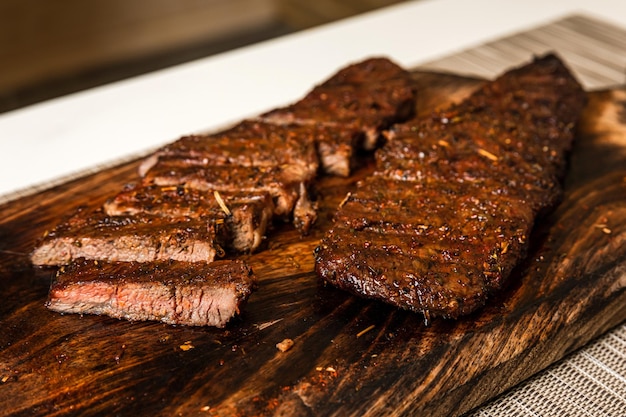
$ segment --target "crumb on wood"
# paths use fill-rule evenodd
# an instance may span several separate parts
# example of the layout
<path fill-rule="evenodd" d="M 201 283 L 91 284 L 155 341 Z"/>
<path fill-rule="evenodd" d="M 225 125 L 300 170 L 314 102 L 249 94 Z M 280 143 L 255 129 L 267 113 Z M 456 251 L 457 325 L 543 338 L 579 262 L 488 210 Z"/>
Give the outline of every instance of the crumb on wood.
<path fill-rule="evenodd" d="M 282 352 L 286 352 L 292 348 L 294 344 L 293 340 L 289 338 L 287 338 L 276 344 L 276 348 L 280 351 Z"/>
<path fill-rule="evenodd" d="M 193 345 L 191 341 L 186 341 L 185 343 L 179 346 L 180 349 L 184 351 L 186 351 L 196 348 Z"/>
<path fill-rule="evenodd" d="M 611 234 L 612 232 L 612 231 L 608 226 L 606 223 L 600 223 L 598 224 L 594 224 L 595 228 L 600 229 L 603 233 L 607 234 Z"/>

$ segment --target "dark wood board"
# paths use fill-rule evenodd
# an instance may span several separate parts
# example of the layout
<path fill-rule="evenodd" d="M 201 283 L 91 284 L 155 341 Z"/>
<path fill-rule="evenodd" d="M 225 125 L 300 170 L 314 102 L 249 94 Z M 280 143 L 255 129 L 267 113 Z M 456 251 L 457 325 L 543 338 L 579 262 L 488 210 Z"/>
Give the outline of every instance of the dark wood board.
<path fill-rule="evenodd" d="M 563 203 L 536 226 L 529 257 L 515 272 L 509 287 L 480 312 L 457 321 L 435 319 L 426 327 L 422 316 L 358 298 L 320 284 L 313 272 L 313 251 L 336 206 L 357 180 L 370 171 L 366 166 L 349 179 L 323 178 L 318 188 L 321 216 L 313 234 L 303 239 L 288 226 L 277 226 L 261 252 L 246 257 L 260 278 L 260 289 L 253 294 L 244 312 L 225 329 L 178 327 L 152 322 L 130 322 L 95 316 L 61 315 L 47 310 L 44 305 L 53 270 L 32 268 L 27 257 L 38 237 L 57 223 L 62 215 L 80 204 L 98 205 L 136 177 L 137 160 L 1 205 L 0 210 L 0 416 L 127 415 L 322 415 L 353 416 L 406 415 L 455 416 L 465 413 L 533 375 L 626 319 L 626 88 L 589 93 L 589 102 L 572 157 Z M 415 72 L 421 86 L 418 110 L 426 112 L 433 107 L 468 94 L 481 81 L 425 72 Z M 288 337 L 296 342 L 291 350 L 281 353 L 274 345 Z"/>

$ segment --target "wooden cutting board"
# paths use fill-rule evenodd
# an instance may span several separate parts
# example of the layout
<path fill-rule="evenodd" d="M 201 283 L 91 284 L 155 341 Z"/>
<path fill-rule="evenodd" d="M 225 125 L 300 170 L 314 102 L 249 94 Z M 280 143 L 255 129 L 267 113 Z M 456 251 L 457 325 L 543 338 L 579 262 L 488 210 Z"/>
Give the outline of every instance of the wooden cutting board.
<path fill-rule="evenodd" d="M 303 415 L 371 416 L 404 415 L 457 416 L 476 407 L 522 381 L 626 319 L 626 89 L 591 92 L 567 178 L 565 198 L 554 213 L 537 224 L 528 258 L 515 272 L 509 287 L 480 312 L 454 322 L 436 318 L 427 327 L 421 315 L 399 310 L 377 302 L 362 300 L 319 283 L 313 271 L 313 252 L 335 208 L 358 179 L 372 171 L 366 166 L 349 179 L 323 178 L 318 185 L 321 216 L 313 234 L 303 239 L 287 225 L 277 225 L 261 252 L 246 257 L 261 281 L 242 314 L 225 329 L 177 327 L 151 322 L 130 322 L 95 316 L 61 315 L 48 311 L 44 305 L 53 271 L 33 269 L 27 257 L 38 237 L 54 226 L 65 213 L 81 204 L 98 205 L 136 177 L 136 160 L 0 206 L 0 415 L 58 416 L 69 415 Z M 460 99 L 479 85 L 481 81 L 434 73 L 415 72 L 421 86 L 418 109 L 421 113 L 452 99 Z M 281 353 L 275 345 L 287 337 L 296 342 L 291 350 Z"/>

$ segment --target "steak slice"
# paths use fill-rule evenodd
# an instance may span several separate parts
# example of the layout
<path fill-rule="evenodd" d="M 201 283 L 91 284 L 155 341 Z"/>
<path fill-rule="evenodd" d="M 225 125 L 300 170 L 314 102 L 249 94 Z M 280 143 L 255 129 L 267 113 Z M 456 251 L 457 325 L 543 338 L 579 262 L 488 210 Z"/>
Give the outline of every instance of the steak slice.
<path fill-rule="evenodd" d="M 314 128 L 301 128 L 293 129 L 289 126 L 280 126 L 259 122 L 245 121 L 230 130 L 210 136 L 188 136 L 168 146 L 145 161 L 140 170 L 144 175 L 144 184 L 153 184 L 161 186 L 176 186 L 181 185 L 203 191 L 215 191 L 227 193 L 268 193 L 274 201 L 274 215 L 285 218 L 293 217 L 294 225 L 303 233 L 307 233 L 317 216 L 315 205 L 309 201 L 307 185 L 313 181 L 319 168 L 319 160 L 317 155 Z"/>
<path fill-rule="evenodd" d="M 359 150 L 363 148 L 364 136 L 355 126 L 326 126 L 322 124 L 308 126 L 306 125 L 291 125 L 290 129 L 297 131 L 305 131 L 309 130 L 312 132 L 322 170 L 326 174 L 344 177 L 348 177 L 359 162 L 358 157 Z"/>
<path fill-rule="evenodd" d="M 183 216 L 175 218 L 168 218 L 147 214 L 138 214 L 130 216 L 109 216 L 100 209 L 91 211 L 80 207 L 67 221 L 63 222 L 45 236 L 30 256 L 33 265 L 64 265 L 77 258 L 83 258 L 96 260 L 148 262 L 166 260 L 175 260 L 193 262 L 210 262 L 222 255 L 226 229 L 216 217 L 204 218 L 195 218 Z"/>
<path fill-rule="evenodd" d="M 130 216 L 140 214 L 145 214 L 173 218 L 187 217 L 194 218 L 214 219 L 218 223 L 223 222 L 226 228 L 227 241 L 225 243 L 227 248 L 240 252 L 248 252 L 256 250 L 261 243 L 272 218 L 273 204 L 271 197 L 266 193 L 211 193 L 181 186 L 167 186 L 149 185 L 145 186 L 133 184 L 127 186 L 119 193 L 104 204 L 103 209 L 108 216 Z"/>
<path fill-rule="evenodd" d="M 228 130 L 210 135 L 192 135 L 183 137 L 176 141 L 163 147 L 144 160 L 139 169 L 140 176 L 144 176 L 158 161 L 176 159 L 183 160 L 190 165 L 206 166 L 227 165 L 267 167 L 291 164 L 302 165 L 314 175 L 320 164 L 325 173 L 342 176 L 348 176 L 355 162 L 355 153 L 361 146 L 363 136 L 355 127 L 327 126 L 320 124 L 303 125 L 291 124 L 276 124 L 247 120 Z"/>
<path fill-rule="evenodd" d="M 304 98 L 289 106 L 273 110 L 260 116 L 263 121 L 279 124 L 324 125 L 334 127 L 340 126 L 357 129 L 364 134 L 363 148 L 370 150 L 377 148 L 381 139 L 380 132 L 394 123 L 406 120 L 413 114 L 415 103 L 415 89 L 411 74 L 386 58 L 376 57 L 347 66 L 308 93 Z"/>
<path fill-rule="evenodd" d="M 403 308 L 424 313 L 425 317 L 436 316 L 454 318 L 470 313 L 484 305 L 489 295 L 503 286 L 513 269 L 525 255 L 535 219 L 557 202 L 576 123 L 585 101 L 583 89 L 555 55 L 547 55 L 529 64 L 507 72 L 494 81 L 487 83 L 463 102 L 431 117 L 420 118 L 394 128 L 386 145 L 377 152 L 377 166 L 374 175 L 361 182 L 354 193 L 345 200 L 336 214 L 332 227 L 316 250 L 316 271 L 321 278 L 338 287 L 369 298 L 379 299 Z"/>
<path fill-rule="evenodd" d="M 301 166 L 303 170 L 309 172 L 312 178 L 316 173 L 319 164 L 314 141 L 314 129 L 292 129 L 287 126 L 278 126 L 257 121 L 243 121 L 237 125 L 222 132 L 209 135 L 196 135 L 186 136 L 164 147 L 157 151 L 143 162 L 139 169 L 140 175 L 144 175 L 158 160 L 184 160 L 185 164 L 203 166 L 231 166 L 264 167 L 287 165 Z"/>
<path fill-rule="evenodd" d="M 147 185 L 154 184 L 160 186 L 183 186 L 197 190 L 224 193 L 267 193 L 272 197 L 274 204 L 274 215 L 286 219 L 292 215 L 297 204 L 301 207 L 310 206 L 310 210 L 299 213 L 300 218 L 293 219 L 296 225 L 301 224 L 300 230 L 306 232 L 316 217 L 316 211 L 314 205 L 308 202 L 309 198 L 305 184 L 312 180 L 310 171 L 299 165 L 287 165 L 263 167 L 227 166 L 199 167 L 195 165 L 189 165 L 181 160 L 160 161 L 147 172 L 143 183 Z"/>
<path fill-rule="evenodd" d="M 49 309 L 63 313 L 94 314 L 135 321 L 153 320 L 175 325 L 224 327 L 238 313 L 256 285 L 256 280 L 250 268 L 243 261 L 223 260 L 210 263 L 200 262 L 106 262 L 78 259 L 59 269 L 51 286 L 47 303 Z"/>

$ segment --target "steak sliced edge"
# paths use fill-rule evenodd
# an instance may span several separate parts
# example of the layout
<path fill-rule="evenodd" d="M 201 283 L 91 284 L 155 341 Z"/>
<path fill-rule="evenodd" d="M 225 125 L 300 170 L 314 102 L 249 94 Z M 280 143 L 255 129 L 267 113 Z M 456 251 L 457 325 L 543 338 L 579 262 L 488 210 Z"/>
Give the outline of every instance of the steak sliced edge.
<path fill-rule="evenodd" d="M 77 259 L 59 269 L 51 286 L 46 306 L 51 310 L 63 313 L 94 314 L 135 321 L 158 321 L 175 325 L 224 327 L 239 312 L 256 285 L 256 279 L 249 267 L 242 261 L 223 260 L 210 263 L 196 262 L 190 264 L 186 262 L 105 262 Z"/>
<path fill-rule="evenodd" d="M 226 247 L 237 252 L 250 252 L 256 250 L 264 239 L 266 231 L 271 222 L 273 211 L 273 202 L 269 194 L 264 192 L 254 193 L 223 193 L 204 191 L 182 186 L 168 186 L 129 184 L 118 194 L 106 202 L 103 207 L 106 214 L 110 216 L 130 216 L 140 214 L 145 214 L 175 219 L 181 217 L 213 219 L 217 222 L 223 222 L 227 230 L 225 241 Z"/>
<path fill-rule="evenodd" d="M 84 258 L 97 260 L 146 262 L 164 260 L 175 260 L 193 262 L 210 262 L 223 253 L 224 237 L 225 228 L 214 218 L 199 218 L 181 217 L 174 219 L 144 214 L 129 216 L 108 216 L 101 210 L 87 210 L 80 207 L 71 217 L 46 235 L 31 254 L 31 262 L 35 265 L 64 265 L 77 258 Z"/>
<path fill-rule="evenodd" d="M 144 176 L 159 160 L 183 160 L 187 165 L 208 166 L 231 166 L 266 167 L 288 165 L 298 165 L 315 175 L 319 164 L 314 141 L 314 129 L 293 129 L 289 126 L 269 124 L 261 121 L 245 120 L 240 123 L 223 131 L 205 135 L 193 135 L 185 136 L 170 144 L 164 146 L 144 161 L 139 169 L 140 176 Z"/>

